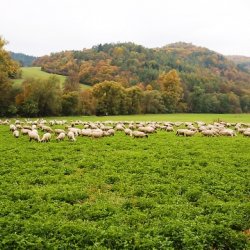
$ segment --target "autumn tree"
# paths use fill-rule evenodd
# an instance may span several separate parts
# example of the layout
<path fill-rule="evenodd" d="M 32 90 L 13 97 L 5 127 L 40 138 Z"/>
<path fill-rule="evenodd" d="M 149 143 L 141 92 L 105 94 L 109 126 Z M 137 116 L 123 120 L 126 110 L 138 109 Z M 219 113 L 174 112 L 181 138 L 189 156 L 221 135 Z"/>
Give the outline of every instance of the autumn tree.
<path fill-rule="evenodd" d="M 19 107 L 21 114 L 27 116 L 35 116 L 56 115 L 60 115 L 61 111 L 61 101 L 62 91 L 60 85 L 60 80 L 56 76 L 52 76 L 47 79 L 28 79 L 23 82 L 22 86 L 22 90 L 20 94 L 16 98 L 16 102 Z"/>
<path fill-rule="evenodd" d="M 161 94 L 158 90 L 147 90 L 144 92 L 143 101 L 143 113 L 148 113 L 153 114 L 162 113 L 165 111 L 165 107 L 162 95 Z"/>
<path fill-rule="evenodd" d="M 9 53 L 4 49 L 5 44 L 6 46 L 6 41 L 4 40 L 0 37 L 0 114 L 1 116 L 8 113 L 8 108 L 9 106 L 12 102 L 13 101 L 11 97 L 12 84 L 10 80 L 11 78 L 15 78 L 19 76 L 20 76 L 20 69 L 18 63 L 12 60 Z"/>
<path fill-rule="evenodd" d="M 104 81 L 104 82 L 94 85 L 93 90 L 93 94 L 97 101 L 96 112 L 97 115 L 113 115 L 124 114 L 125 110 L 125 106 L 124 99 L 126 96 L 125 90 L 120 83 L 112 81 Z"/>
<path fill-rule="evenodd" d="M 128 113 L 131 114 L 140 114 L 142 111 L 142 105 L 143 93 L 142 89 L 137 86 L 134 86 L 126 89 L 127 101 L 127 105 Z"/>
<path fill-rule="evenodd" d="M 183 93 L 183 87 L 182 89 L 180 78 L 176 70 L 172 70 L 167 73 L 162 73 L 159 77 L 158 81 L 160 85 L 163 99 L 165 106 L 165 110 L 170 113 L 175 112 L 177 109 L 178 104 L 182 97 Z"/>

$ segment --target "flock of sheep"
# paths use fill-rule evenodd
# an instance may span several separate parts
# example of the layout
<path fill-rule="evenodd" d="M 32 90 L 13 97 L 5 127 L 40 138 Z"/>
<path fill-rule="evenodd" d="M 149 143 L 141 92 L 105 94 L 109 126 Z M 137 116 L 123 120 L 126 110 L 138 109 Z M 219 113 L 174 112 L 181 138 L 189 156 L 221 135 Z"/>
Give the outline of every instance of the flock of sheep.
<path fill-rule="evenodd" d="M 145 122 L 121 121 L 117 122 L 111 121 L 98 122 L 74 121 L 68 122 L 65 120 L 52 120 L 48 121 L 43 119 L 32 120 L 26 119 L 24 121 L 16 120 L 12 122 L 9 120 L 0 121 L 0 125 L 8 125 L 10 130 L 15 138 L 19 138 L 20 135 L 27 135 L 30 141 L 34 140 L 38 142 L 49 142 L 54 134 L 57 141 L 63 141 L 66 137 L 71 141 L 76 141 L 77 136 L 86 136 L 94 138 L 100 138 L 106 136 L 114 136 L 117 130 L 126 133 L 124 134 L 136 138 L 141 138 L 148 137 L 148 134 L 156 133 L 159 130 L 163 130 L 169 132 L 175 132 L 177 136 L 191 137 L 198 133 L 202 134 L 204 136 L 235 136 L 240 133 L 247 137 L 250 137 L 250 123 L 237 123 L 215 122 L 211 124 L 207 124 L 204 122 L 199 121 L 195 122 L 151 122 L 153 121 Z M 39 134 L 39 130 L 43 132 L 42 138 Z M 61 126 L 64 128 L 53 128 L 56 127 Z"/>

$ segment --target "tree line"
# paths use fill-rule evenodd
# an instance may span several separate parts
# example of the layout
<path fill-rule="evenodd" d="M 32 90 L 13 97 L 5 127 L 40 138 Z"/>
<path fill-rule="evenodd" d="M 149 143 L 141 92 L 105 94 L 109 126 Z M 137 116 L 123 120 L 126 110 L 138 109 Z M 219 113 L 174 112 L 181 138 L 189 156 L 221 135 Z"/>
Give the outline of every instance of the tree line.
<path fill-rule="evenodd" d="M 18 63 L 11 59 L 9 53 L 4 50 L 5 41 L 0 38 L 0 116 L 30 116 L 85 115 L 108 115 L 131 114 L 187 112 L 206 113 L 237 113 L 250 111 L 250 86 L 249 75 L 245 72 L 237 71 L 233 64 L 229 63 L 224 57 L 202 48 L 198 48 L 187 44 L 176 44 L 161 49 L 161 53 L 131 43 L 114 45 L 110 44 L 95 46 L 91 50 L 62 52 L 39 58 L 36 63 L 49 72 L 67 75 L 66 83 L 61 87 L 58 77 L 52 76 L 47 79 L 28 79 L 23 82 L 20 87 L 13 87 L 12 80 L 20 77 L 21 71 Z M 80 83 L 92 85 L 90 89 L 82 89 Z M 162 50 L 168 51 L 162 54 Z M 215 70 L 221 69 L 219 73 Z"/>

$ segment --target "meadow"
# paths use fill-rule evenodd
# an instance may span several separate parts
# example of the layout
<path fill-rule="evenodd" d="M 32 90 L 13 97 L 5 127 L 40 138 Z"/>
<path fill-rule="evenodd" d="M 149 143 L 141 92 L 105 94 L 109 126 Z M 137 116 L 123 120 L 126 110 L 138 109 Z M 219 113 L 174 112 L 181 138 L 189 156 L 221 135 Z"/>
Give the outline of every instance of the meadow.
<path fill-rule="evenodd" d="M 22 77 L 21 79 L 17 79 L 13 80 L 14 86 L 15 87 L 16 87 L 20 86 L 22 82 L 26 79 L 33 78 L 42 79 L 46 79 L 50 77 L 52 75 L 54 75 L 58 77 L 60 81 L 60 84 L 63 85 L 66 79 L 66 76 L 61 75 L 57 74 L 52 74 L 45 72 L 41 70 L 41 67 L 21 67 L 22 73 Z M 90 86 L 82 84 L 80 85 L 82 89 L 86 89 L 90 88 Z"/>
<path fill-rule="evenodd" d="M 78 137 L 76 142 L 63 141 L 58 143 L 54 139 L 49 143 L 29 142 L 26 136 L 15 139 L 9 131 L 9 126 L 0 126 L 0 249 L 212 249 L 250 249 L 249 237 L 250 231 L 250 138 L 239 135 L 235 137 L 204 137 L 199 134 L 192 137 L 178 137 L 172 132 L 159 131 L 147 138 L 137 139 L 127 136 L 122 132 L 116 132 L 115 136 L 97 139 Z M 86 121 L 109 120 L 193 121 L 200 120 L 211 122 L 221 120 L 229 122 L 250 122 L 250 115 L 178 115 L 169 115 L 126 116 L 110 117 L 66 117 L 68 121 L 77 119 Z"/>

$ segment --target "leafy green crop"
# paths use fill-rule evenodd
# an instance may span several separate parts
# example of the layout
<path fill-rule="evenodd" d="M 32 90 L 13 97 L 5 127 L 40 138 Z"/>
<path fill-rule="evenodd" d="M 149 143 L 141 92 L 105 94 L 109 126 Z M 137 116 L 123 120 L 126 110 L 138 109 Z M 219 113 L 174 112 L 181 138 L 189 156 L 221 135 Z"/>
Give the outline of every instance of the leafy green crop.
<path fill-rule="evenodd" d="M 76 142 L 56 142 L 54 136 L 50 143 L 29 142 L 25 135 L 16 140 L 8 130 L 8 126 L 0 126 L 0 249 L 246 249 L 250 247 L 246 232 L 250 227 L 250 155 L 249 150 L 250 140 L 240 135 L 236 137 L 204 137 L 197 135 L 188 138 L 178 137 L 174 134 L 161 131 L 142 139 L 134 139 L 121 132 L 116 132 L 115 136 L 96 139 L 78 137 Z"/>

